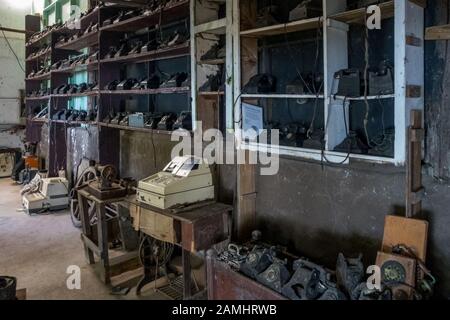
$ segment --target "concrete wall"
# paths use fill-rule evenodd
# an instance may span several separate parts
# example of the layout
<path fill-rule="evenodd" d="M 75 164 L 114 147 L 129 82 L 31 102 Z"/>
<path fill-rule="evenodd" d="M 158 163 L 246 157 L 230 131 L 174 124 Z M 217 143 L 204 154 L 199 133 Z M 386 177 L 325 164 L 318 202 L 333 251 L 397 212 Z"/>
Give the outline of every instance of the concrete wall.
<path fill-rule="evenodd" d="M 400 215 L 404 214 L 404 203 L 405 175 L 402 169 L 386 166 L 359 164 L 342 167 L 322 167 L 320 163 L 309 163 L 283 157 L 280 164 L 280 173 L 272 177 L 257 176 L 257 225 L 266 238 L 286 246 L 298 254 L 306 256 L 331 268 L 335 265 L 338 253 L 342 252 L 351 256 L 363 252 L 366 265 L 373 264 L 382 241 L 385 215 Z M 424 184 L 427 191 L 424 207 L 424 216 L 430 223 L 429 252 L 428 263 L 439 279 L 438 292 L 441 296 L 450 297 L 450 277 L 447 272 L 450 267 L 450 235 L 447 227 L 450 223 L 450 215 L 448 215 L 450 185 L 440 183 L 426 175 Z"/>
<path fill-rule="evenodd" d="M 404 211 L 404 200 L 405 178 L 404 169 L 387 166 L 367 164 L 356 164 L 332 167 L 297 159 L 283 158 L 280 163 L 280 174 L 273 177 L 257 177 L 257 224 L 267 238 L 271 240 L 289 247 L 297 253 L 333 267 L 339 252 L 351 255 L 363 253 L 367 265 L 374 263 L 377 251 L 381 248 L 385 216 L 389 214 L 402 215 Z M 425 45 L 426 53 L 426 77 L 425 98 L 427 137 L 424 173 L 424 185 L 426 189 L 423 216 L 430 224 L 427 263 L 438 278 L 437 297 L 450 298 L 450 234 L 448 228 L 450 221 L 449 209 L 450 203 L 450 135 L 450 112 L 448 108 L 450 77 L 449 67 L 450 61 L 448 41 L 427 41 Z M 438 0 L 429 3 L 426 13 L 427 26 L 443 24 L 448 24 L 450 8 L 448 0 Z"/>

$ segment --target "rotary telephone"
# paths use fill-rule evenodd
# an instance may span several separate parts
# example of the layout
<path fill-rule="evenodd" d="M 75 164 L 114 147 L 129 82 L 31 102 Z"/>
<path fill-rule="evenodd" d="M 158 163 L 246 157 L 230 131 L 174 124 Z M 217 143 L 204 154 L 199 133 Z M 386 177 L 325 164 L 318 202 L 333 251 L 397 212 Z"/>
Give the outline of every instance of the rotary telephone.
<path fill-rule="evenodd" d="M 250 94 L 255 94 L 259 93 L 262 94 L 272 93 L 276 91 L 276 85 L 277 81 L 275 77 L 269 74 L 258 74 L 250 79 L 248 83 L 244 86 L 243 91 L 244 92 Z"/>
<path fill-rule="evenodd" d="M 117 84 L 116 90 L 129 90 L 133 88 L 133 86 L 137 84 L 138 82 L 136 79 L 132 78 L 121 81 L 118 85 Z"/>
<path fill-rule="evenodd" d="M 149 129 L 157 129 L 158 125 L 158 123 L 162 120 L 163 116 L 164 115 L 156 113 L 147 117 L 147 120 L 145 124 L 145 127 Z"/>
<path fill-rule="evenodd" d="M 160 122 L 158 123 L 157 128 L 159 130 L 161 130 L 172 131 L 173 127 L 174 124 L 177 119 L 177 118 L 176 114 L 172 113 L 166 113 L 168 114 L 164 115 Z"/>
<path fill-rule="evenodd" d="M 170 77 L 170 79 L 165 82 L 161 85 L 161 88 L 167 88 L 182 87 L 183 83 L 185 83 L 189 76 L 188 75 L 186 72 L 178 72 Z"/>
<path fill-rule="evenodd" d="M 118 80 L 114 80 L 110 82 L 105 86 L 105 90 L 113 91 L 116 90 L 117 86 L 118 86 L 119 82 Z"/>
<path fill-rule="evenodd" d="M 188 130 L 192 130 L 192 116 L 190 111 L 186 111 L 182 112 L 176 121 L 173 125 L 173 130 L 183 129 Z"/>

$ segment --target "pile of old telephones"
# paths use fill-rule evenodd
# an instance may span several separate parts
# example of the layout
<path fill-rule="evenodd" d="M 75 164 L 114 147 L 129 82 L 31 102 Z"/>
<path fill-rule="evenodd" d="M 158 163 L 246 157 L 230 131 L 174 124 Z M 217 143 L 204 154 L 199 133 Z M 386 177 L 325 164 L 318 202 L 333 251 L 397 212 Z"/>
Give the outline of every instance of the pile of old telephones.
<path fill-rule="evenodd" d="M 254 280 L 275 291 L 286 298 L 294 300 L 365 300 L 392 299 L 388 291 L 380 292 L 368 288 L 365 279 L 365 271 L 361 254 L 356 258 L 346 258 L 343 254 L 339 254 L 335 270 L 328 269 L 305 258 L 298 258 L 287 252 L 286 248 L 278 246 L 271 246 L 261 241 L 261 232 L 254 231 L 250 242 L 244 245 L 230 244 L 227 249 L 218 254 L 217 259 L 227 264 L 234 270 Z"/>
<path fill-rule="evenodd" d="M 171 112 L 166 113 L 120 112 L 110 112 L 103 120 L 104 123 L 131 127 L 136 128 L 143 128 L 155 130 L 172 131 L 182 129 L 190 131 L 192 128 L 192 117 L 190 111 L 185 111 L 178 114 Z"/>
<path fill-rule="evenodd" d="M 62 109 L 55 112 L 52 117 L 52 120 L 62 120 L 70 122 L 78 121 L 79 122 L 93 122 L 97 120 L 98 107 L 94 106 L 91 110 L 87 111 L 83 110 L 78 110 L 69 108 L 65 109 Z"/>
<path fill-rule="evenodd" d="M 153 73 L 148 77 L 144 77 L 140 79 L 133 78 L 129 78 L 121 80 L 114 80 L 108 83 L 104 88 L 104 90 L 111 91 L 137 90 L 158 89 L 168 89 L 173 88 L 188 87 L 190 84 L 190 77 L 188 73 L 184 72 L 178 72 L 170 75 L 158 73 Z"/>

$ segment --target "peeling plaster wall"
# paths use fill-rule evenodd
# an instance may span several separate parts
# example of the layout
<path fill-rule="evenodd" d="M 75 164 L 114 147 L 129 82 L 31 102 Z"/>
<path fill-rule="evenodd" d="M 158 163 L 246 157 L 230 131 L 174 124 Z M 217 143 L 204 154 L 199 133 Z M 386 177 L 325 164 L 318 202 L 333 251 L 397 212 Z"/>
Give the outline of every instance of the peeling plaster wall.
<path fill-rule="evenodd" d="M 4 147 L 19 148 L 23 148 L 23 131 L 8 131 L 8 128 L 21 124 L 21 111 L 19 90 L 24 89 L 24 74 L 22 70 L 19 66 L 16 59 L 7 44 L 2 32 L 0 32 L 0 130 L 0 146 Z M 0 23 L 3 27 L 24 30 L 25 15 L 31 12 L 31 1 L 24 1 L 0 0 Z M 25 58 L 24 34 L 8 32 L 4 32 L 5 35 L 19 59 L 23 67 Z"/>

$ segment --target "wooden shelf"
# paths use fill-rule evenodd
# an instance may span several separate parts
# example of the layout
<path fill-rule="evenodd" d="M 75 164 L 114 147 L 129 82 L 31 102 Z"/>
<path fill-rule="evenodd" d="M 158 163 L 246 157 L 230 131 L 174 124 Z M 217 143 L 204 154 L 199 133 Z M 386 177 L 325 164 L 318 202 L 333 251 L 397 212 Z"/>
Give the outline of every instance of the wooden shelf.
<path fill-rule="evenodd" d="M 320 99 L 324 99 L 324 95 L 322 94 L 318 95 L 308 94 L 294 95 L 296 94 L 278 94 L 274 93 L 276 94 L 242 94 L 241 96 L 242 98 L 253 99 L 258 99 L 262 98 L 271 99 L 314 99 L 318 98 Z"/>
<path fill-rule="evenodd" d="M 318 17 L 316 18 L 312 18 L 281 24 L 243 31 L 240 32 L 241 36 L 250 37 L 255 37 L 274 36 L 283 34 L 303 31 L 316 29 L 322 26 L 323 21 L 323 17 Z"/>
<path fill-rule="evenodd" d="M 67 68 L 61 69 L 52 70 L 51 73 L 60 74 L 65 74 L 63 73 L 71 74 L 77 72 L 86 71 L 97 70 L 98 68 L 98 61 L 95 61 L 87 64 L 77 65 L 76 66 Z"/>
<path fill-rule="evenodd" d="M 202 60 L 197 63 L 200 65 L 222 65 L 226 63 L 226 59 L 224 58 L 222 59 L 216 59 L 206 60 Z"/>
<path fill-rule="evenodd" d="M 450 24 L 446 24 L 448 25 L 435 26 L 426 28 L 425 36 L 425 40 L 450 40 Z"/>
<path fill-rule="evenodd" d="M 330 99 L 339 100 L 355 101 L 364 101 L 366 98 L 364 96 L 358 97 L 353 97 L 335 96 L 331 96 Z M 387 95 L 369 96 L 367 96 L 367 100 L 389 99 L 391 99 L 395 98 L 395 94 L 391 94 Z"/>
<path fill-rule="evenodd" d="M 48 51 L 38 54 L 32 57 L 27 57 L 25 61 L 27 62 L 31 62 L 37 60 L 41 59 L 39 58 L 44 58 L 51 57 L 52 51 L 53 49 L 50 48 Z"/>
<path fill-rule="evenodd" d="M 225 18 L 221 19 L 209 22 L 196 26 L 195 27 L 195 34 L 204 33 L 214 34 L 218 35 L 222 35 L 226 33 L 226 28 L 227 20 L 228 19 Z"/>
<path fill-rule="evenodd" d="M 60 98 L 65 98 L 80 97 L 84 97 L 97 96 L 99 93 L 98 89 L 94 91 L 90 91 L 81 93 L 67 94 L 52 94 L 51 97 Z"/>
<path fill-rule="evenodd" d="M 143 15 L 139 16 L 106 26 L 100 28 L 101 32 L 102 31 L 130 32 L 146 28 L 150 26 L 155 25 L 160 23 L 160 15 L 162 9 L 162 24 L 171 23 L 169 22 L 175 21 L 182 17 L 186 15 L 186 12 L 189 12 L 189 0 L 183 0 L 172 5 L 156 11 L 149 15 Z"/>
<path fill-rule="evenodd" d="M 130 131 L 134 131 L 148 133 L 164 135 L 170 135 L 175 134 L 181 136 L 191 136 L 192 132 L 185 130 L 169 131 L 144 128 L 126 126 L 122 125 L 110 124 L 111 123 L 98 122 L 98 126 L 113 128 L 121 130 Z"/>
<path fill-rule="evenodd" d="M 48 120 L 48 122 L 53 123 L 69 125 L 75 126 L 84 125 L 97 125 L 97 122 L 95 121 L 77 121 L 59 120 Z"/>
<path fill-rule="evenodd" d="M 225 92 L 223 91 L 217 92 L 217 91 L 215 92 L 198 92 L 198 96 L 207 99 L 216 99 L 221 96 L 224 96 L 225 94 Z"/>
<path fill-rule="evenodd" d="M 150 61 L 154 61 L 159 60 L 176 58 L 190 55 L 190 46 L 189 42 L 188 42 L 181 45 L 160 49 L 143 53 L 127 55 L 125 56 L 100 60 L 100 63 L 140 63 Z"/>
<path fill-rule="evenodd" d="M 47 100 L 51 98 L 51 95 L 44 95 L 46 96 L 31 97 L 27 97 L 26 96 L 25 101 L 32 101 Z"/>
<path fill-rule="evenodd" d="M 365 6 L 364 8 L 361 8 L 340 13 L 329 16 L 329 18 L 349 24 L 358 23 L 364 23 L 367 15 Z M 394 13 L 395 9 L 394 5 L 394 1 L 387 1 L 389 2 L 380 3 L 379 6 L 381 10 L 382 19 L 385 19 L 394 17 Z"/>
<path fill-rule="evenodd" d="M 31 122 L 35 123 L 39 123 L 43 124 L 44 123 L 48 123 L 49 121 L 46 117 L 45 119 L 43 118 L 38 118 L 34 119 L 35 118 L 31 119 Z"/>
<path fill-rule="evenodd" d="M 29 81 L 36 81 L 49 80 L 51 77 L 51 72 L 47 72 L 47 73 L 39 75 L 40 76 L 34 76 L 30 78 L 27 78 L 24 80 Z"/>
<path fill-rule="evenodd" d="M 74 40 L 64 43 L 55 45 L 55 48 L 59 49 L 80 50 L 84 48 L 92 47 L 98 44 L 98 36 L 99 32 L 98 31 L 94 31 L 84 35 Z"/>
<path fill-rule="evenodd" d="M 189 93 L 190 91 L 190 87 L 176 87 L 174 88 L 162 88 L 158 89 L 128 90 L 114 90 L 112 91 L 108 90 L 104 90 L 100 91 L 101 94 L 110 95 L 146 95 L 167 94 L 176 94 Z"/>

